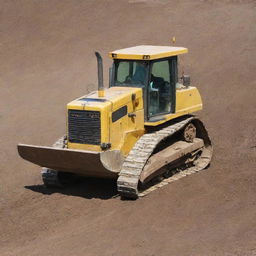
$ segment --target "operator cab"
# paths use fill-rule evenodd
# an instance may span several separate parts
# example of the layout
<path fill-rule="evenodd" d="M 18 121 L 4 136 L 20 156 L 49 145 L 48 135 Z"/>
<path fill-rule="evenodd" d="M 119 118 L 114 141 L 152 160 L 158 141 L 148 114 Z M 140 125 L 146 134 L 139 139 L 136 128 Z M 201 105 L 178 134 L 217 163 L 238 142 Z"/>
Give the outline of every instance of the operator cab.
<path fill-rule="evenodd" d="M 110 57 L 114 59 L 111 83 L 111 86 L 139 87 L 143 89 L 145 108 L 145 114 L 146 120 L 155 120 L 155 118 L 168 114 L 175 113 L 175 109 L 176 83 L 178 82 L 177 59 L 178 54 L 186 53 L 188 49 L 181 47 L 157 46 L 149 46 L 141 45 L 143 46 L 138 46 L 115 51 L 110 53 Z"/>

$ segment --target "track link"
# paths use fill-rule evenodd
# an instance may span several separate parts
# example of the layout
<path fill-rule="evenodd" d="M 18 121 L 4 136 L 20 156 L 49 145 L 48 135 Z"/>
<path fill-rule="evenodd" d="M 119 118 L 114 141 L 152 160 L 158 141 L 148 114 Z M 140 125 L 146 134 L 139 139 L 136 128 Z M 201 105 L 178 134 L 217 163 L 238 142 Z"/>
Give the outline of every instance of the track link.
<path fill-rule="evenodd" d="M 211 159 L 212 152 L 211 143 L 206 130 L 203 124 L 197 117 L 191 116 L 187 116 L 186 118 L 178 122 L 167 127 L 152 133 L 145 134 L 138 140 L 133 148 L 125 160 L 117 181 L 117 188 L 119 193 L 121 197 L 132 199 L 136 199 L 140 196 L 144 196 L 153 191 L 159 188 L 183 177 L 199 171 L 207 167 Z M 192 122 L 197 126 L 199 135 L 198 137 L 200 137 L 204 140 L 205 146 L 200 157 L 195 161 L 193 166 L 168 178 L 167 178 L 143 191 L 139 191 L 138 187 L 139 187 L 140 176 L 147 161 L 159 143 L 165 139 L 169 138 L 182 129 L 191 122 Z"/>

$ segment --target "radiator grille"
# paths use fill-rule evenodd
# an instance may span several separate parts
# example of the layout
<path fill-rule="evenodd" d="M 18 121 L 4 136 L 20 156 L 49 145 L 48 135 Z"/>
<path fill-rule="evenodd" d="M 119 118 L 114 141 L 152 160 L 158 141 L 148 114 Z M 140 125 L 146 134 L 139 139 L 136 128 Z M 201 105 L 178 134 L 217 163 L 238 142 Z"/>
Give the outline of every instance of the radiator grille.
<path fill-rule="evenodd" d="M 68 140 L 73 143 L 88 144 L 96 145 L 100 145 L 101 139 L 101 133 L 100 112 L 98 111 L 94 111 L 74 110 L 69 110 L 68 113 Z"/>

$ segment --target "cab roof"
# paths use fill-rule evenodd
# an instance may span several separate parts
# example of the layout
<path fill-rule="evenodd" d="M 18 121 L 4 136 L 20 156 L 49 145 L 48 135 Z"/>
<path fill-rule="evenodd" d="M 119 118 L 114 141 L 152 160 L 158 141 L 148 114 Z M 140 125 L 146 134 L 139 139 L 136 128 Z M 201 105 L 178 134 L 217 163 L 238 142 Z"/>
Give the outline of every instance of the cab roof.
<path fill-rule="evenodd" d="M 183 47 L 163 46 L 144 45 L 140 45 L 140 46 L 131 47 L 113 51 L 109 53 L 109 57 L 113 59 L 118 59 L 139 60 L 151 60 L 174 56 L 189 52 L 188 51 L 188 49 Z"/>

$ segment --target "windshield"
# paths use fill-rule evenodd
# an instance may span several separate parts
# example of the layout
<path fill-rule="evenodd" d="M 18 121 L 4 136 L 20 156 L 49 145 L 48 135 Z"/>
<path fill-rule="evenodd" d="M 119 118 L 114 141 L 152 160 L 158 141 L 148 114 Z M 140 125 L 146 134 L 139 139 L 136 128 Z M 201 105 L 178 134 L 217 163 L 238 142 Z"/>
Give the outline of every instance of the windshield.
<path fill-rule="evenodd" d="M 121 61 L 115 62 L 114 87 L 115 86 L 123 86 L 140 87 L 144 87 L 146 84 L 148 71 L 147 73 L 148 66 L 146 61 L 131 61 L 123 60 L 125 61 Z"/>

